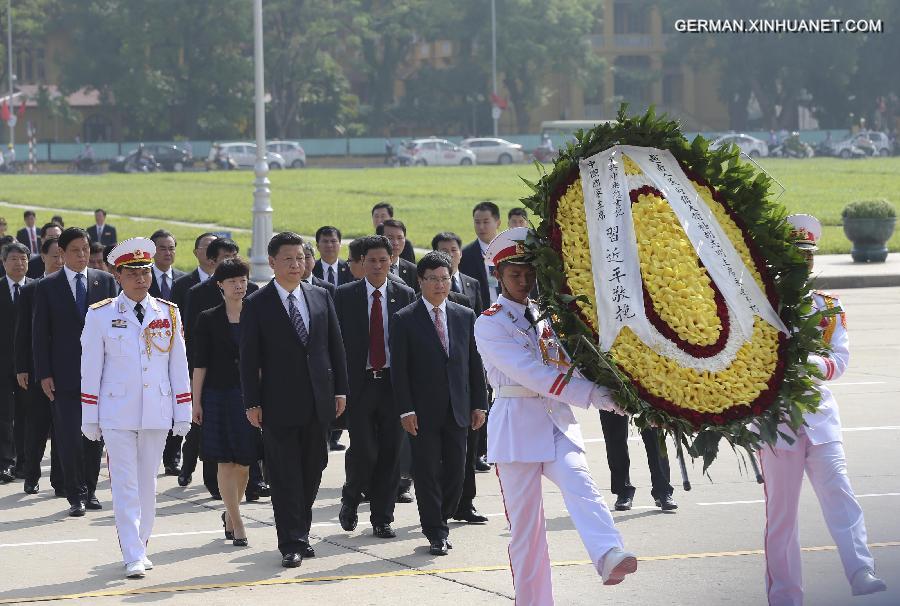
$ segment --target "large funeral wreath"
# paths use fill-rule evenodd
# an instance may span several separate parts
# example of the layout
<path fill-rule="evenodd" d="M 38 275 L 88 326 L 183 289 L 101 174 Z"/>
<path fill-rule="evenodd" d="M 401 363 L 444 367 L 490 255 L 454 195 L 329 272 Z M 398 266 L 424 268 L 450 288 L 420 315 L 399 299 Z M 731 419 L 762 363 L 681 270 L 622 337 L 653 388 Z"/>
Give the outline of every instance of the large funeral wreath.
<path fill-rule="evenodd" d="M 816 409 L 819 399 L 812 382 L 814 366 L 807 363 L 808 354 L 824 349 L 818 328 L 822 315 L 812 311 L 808 267 L 790 240 L 785 208 L 769 198 L 770 177 L 740 159 L 736 146 L 713 150 L 700 135 L 688 143 L 676 122 L 655 115 L 652 108 L 643 117 L 628 117 L 623 105 L 616 120 L 576 134 L 576 140 L 561 151 L 551 171 L 529 185 L 534 194 L 522 200 L 540 219 L 535 236 L 525 244 L 535 255 L 542 306 L 579 371 L 590 380 L 615 389 L 617 401 L 640 428 L 655 425 L 674 437 L 680 453 L 683 445 L 693 457 L 702 457 L 705 470 L 717 455 L 722 438 L 732 446 L 754 451 L 777 440 L 782 421 L 796 430 L 803 424 L 803 414 Z M 669 349 L 651 348 L 628 328 L 622 329 L 606 352 L 600 349 L 594 264 L 591 256 L 580 162 L 615 146 L 668 150 L 696 192 L 695 200 L 705 203 L 759 288 L 760 296 L 783 323 L 782 331 L 757 316 L 747 336 L 739 340 L 723 297 L 665 196 L 626 154 L 620 156 L 627 182 L 621 199 L 630 204 L 646 318 Z"/>

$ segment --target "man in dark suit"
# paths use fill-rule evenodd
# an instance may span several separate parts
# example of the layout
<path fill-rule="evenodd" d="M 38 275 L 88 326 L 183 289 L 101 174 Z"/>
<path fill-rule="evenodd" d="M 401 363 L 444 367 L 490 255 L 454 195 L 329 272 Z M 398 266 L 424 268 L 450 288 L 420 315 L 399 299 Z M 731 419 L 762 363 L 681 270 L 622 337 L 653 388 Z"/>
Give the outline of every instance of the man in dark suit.
<path fill-rule="evenodd" d="M 178 305 L 182 313 L 184 312 L 185 300 L 187 296 L 187 292 L 195 285 L 208 280 L 214 270 L 211 262 L 206 256 L 206 251 L 210 243 L 218 237 L 214 233 L 206 232 L 196 237 L 193 253 L 197 260 L 198 266 L 193 271 L 178 279 L 174 282 L 172 290 L 172 301 Z"/>
<path fill-rule="evenodd" d="M 272 500 L 283 567 L 298 567 L 304 557 L 315 556 L 309 542 L 312 508 L 328 458 L 326 436 L 330 422 L 345 411 L 348 386 L 345 353 L 333 301 L 325 290 L 302 282 L 305 261 L 302 238 L 295 233 L 284 232 L 273 236 L 268 245 L 269 262 L 275 278 L 267 285 L 246 299 L 241 316 L 240 365 L 243 396 L 250 424 L 262 428 L 265 454 L 272 483 Z"/>
<path fill-rule="evenodd" d="M 338 258 L 341 246 L 341 233 L 338 228 L 331 226 L 323 226 L 316 231 L 316 245 L 321 258 L 316 262 L 312 271 L 316 277 L 331 284 L 336 288 L 353 280 L 348 263 Z"/>
<path fill-rule="evenodd" d="M 7 483 L 24 476 L 24 449 L 26 402 L 24 390 L 18 385 L 16 378 L 14 354 L 15 332 L 21 292 L 30 280 L 25 275 L 30 254 L 29 248 L 20 242 L 14 242 L 4 246 L 0 252 L 5 275 L 0 281 L 0 483 Z"/>
<path fill-rule="evenodd" d="M 379 235 L 378 228 L 385 221 L 394 218 L 394 208 L 390 203 L 384 202 L 379 202 L 373 206 L 371 213 L 373 227 Z M 414 264 L 416 260 L 414 251 L 414 247 L 411 241 L 406 240 L 401 253 L 400 257 Z"/>
<path fill-rule="evenodd" d="M 24 489 L 27 494 L 34 494 L 38 492 L 41 473 L 41 465 L 49 435 L 54 446 L 51 450 L 51 464 L 50 481 L 57 497 L 65 497 L 66 493 L 59 456 L 52 424 L 52 406 L 35 378 L 32 336 L 32 323 L 34 304 L 34 295 L 37 284 L 45 275 L 31 281 L 22 289 L 19 300 L 15 336 L 15 359 L 17 383 L 26 395 L 26 411 Z M 56 238 L 49 238 L 42 241 L 41 250 L 47 276 L 63 268 L 63 257 Z"/>
<path fill-rule="evenodd" d="M 488 273 L 484 260 L 484 254 L 491 241 L 496 237 L 500 227 L 500 211 L 497 205 L 489 201 L 484 201 L 476 205 L 473 210 L 473 219 L 476 235 L 476 240 L 465 246 L 462 250 L 459 268 L 461 272 L 478 280 L 481 288 L 481 303 L 484 310 L 495 302 L 499 293 L 499 285 L 495 277 Z"/>
<path fill-rule="evenodd" d="M 25 226 L 17 231 L 16 239 L 28 247 L 30 256 L 37 256 L 40 252 L 41 239 L 35 224 L 36 220 L 36 215 L 34 211 L 30 210 L 26 210 L 23 214 Z"/>
<path fill-rule="evenodd" d="M 416 275 L 416 265 L 412 262 L 408 261 L 400 256 L 406 242 L 406 225 L 401 221 L 393 219 L 389 219 L 377 228 L 377 234 L 385 236 L 392 245 L 392 253 L 390 273 L 402 279 L 406 285 L 413 289 L 415 292 L 419 292 L 419 284 Z"/>
<path fill-rule="evenodd" d="M 43 255 L 39 254 L 31 257 L 28 264 L 27 277 L 34 279 L 42 277 L 45 273 Z M 44 225 L 40 230 L 40 241 L 42 242 L 47 239 L 58 239 L 62 232 L 63 228 L 57 223 L 52 222 Z"/>
<path fill-rule="evenodd" d="M 398 418 L 390 380 L 390 361 L 389 338 L 394 313 L 413 302 L 415 294 L 411 289 L 388 279 L 392 250 L 390 242 L 384 236 L 370 236 L 362 239 L 361 248 L 365 278 L 339 287 L 335 295 L 335 303 L 347 354 L 350 389 L 348 401 L 348 426 L 351 444 L 345 463 L 347 477 L 342 492 L 342 504 L 339 517 L 343 530 L 354 531 L 358 522 L 357 509 L 365 493 L 370 499 L 370 517 L 375 537 L 392 538 L 397 536 L 391 527 L 399 481 L 399 458 L 403 432 Z"/>
<path fill-rule="evenodd" d="M 177 242 L 173 234 L 167 230 L 159 229 L 150 236 L 156 247 L 156 252 L 153 258 L 153 265 L 151 286 L 148 292 L 153 297 L 171 301 L 174 284 L 177 280 L 183 277 L 186 273 L 174 267 L 176 252 Z"/>
<path fill-rule="evenodd" d="M 489 519 L 478 512 L 474 505 L 474 499 L 477 495 L 477 486 L 475 478 L 476 471 L 489 471 L 490 467 L 485 460 L 480 458 L 483 453 L 479 451 L 479 446 L 486 443 L 486 428 L 484 424 L 480 429 L 468 431 L 466 458 L 466 469 L 462 493 L 457 511 L 453 515 L 453 519 L 473 524 L 485 524 Z M 458 293 L 465 296 L 470 302 L 469 306 L 477 316 L 481 314 L 484 308 L 481 301 L 481 289 L 479 281 L 459 271 L 459 265 L 461 258 L 462 242 L 460 237 L 452 232 L 441 232 L 432 239 L 432 248 L 448 254 L 451 261 L 451 286 L 450 301 Z"/>
<path fill-rule="evenodd" d="M 422 294 L 421 299 L 397 313 L 391 334 L 392 380 L 396 403 L 403 427 L 410 436 L 413 454 L 413 476 L 416 484 L 417 500 L 422 530 L 429 542 L 431 555 L 447 555 L 449 546 L 448 518 L 456 512 L 462 490 L 465 471 L 468 427 L 476 430 L 484 424 L 487 406 L 484 372 L 474 338 L 475 314 L 470 309 L 447 300 L 450 291 L 451 273 L 450 258 L 443 252 L 431 251 L 419 261 L 417 268 Z"/>
<path fill-rule="evenodd" d="M 90 252 L 90 242 L 86 232 L 79 228 L 67 228 L 59 237 L 59 247 L 63 250 L 64 268 L 40 281 L 36 288 L 32 335 L 36 376 L 44 393 L 53 404 L 52 411 L 70 508 L 69 516 L 83 516 L 86 508 L 101 509 L 95 493 L 103 445 L 83 437 L 81 431 L 81 378 L 80 374 L 81 354 L 80 338 L 88 306 L 116 295 L 115 280 L 111 274 L 87 268 Z"/>
<path fill-rule="evenodd" d="M 304 242 L 303 247 L 305 258 L 305 268 L 302 280 L 312 286 L 317 286 L 324 289 L 333 297 L 336 287 L 331 283 L 315 276 L 313 272 L 315 266 L 317 262 L 315 258 L 315 254 L 312 245 L 308 242 Z"/>
<path fill-rule="evenodd" d="M 117 244 L 117 235 L 115 227 L 106 223 L 107 212 L 103 209 L 97 209 L 94 214 L 95 218 L 95 224 L 87 228 L 87 232 L 91 242 L 97 242 L 104 246 Z"/>

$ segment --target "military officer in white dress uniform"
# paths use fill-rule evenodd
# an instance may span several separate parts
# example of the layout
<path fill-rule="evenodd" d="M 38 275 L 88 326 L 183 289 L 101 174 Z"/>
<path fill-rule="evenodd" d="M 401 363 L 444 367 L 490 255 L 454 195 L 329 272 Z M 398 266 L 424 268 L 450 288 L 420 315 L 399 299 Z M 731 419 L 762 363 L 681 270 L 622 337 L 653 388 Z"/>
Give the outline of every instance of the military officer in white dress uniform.
<path fill-rule="evenodd" d="M 874 575 L 874 561 L 868 546 L 863 512 L 853 492 L 847 475 L 845 454 L 842 445 L 841 426 L 836 400 L 825 383 L 841 376 L 849 364 L 849 343 L 843 309 L 839 314 L 824 318 L 820 326 L 825 341 L 832 348 L 827 356 L 811 355 L 808 360 L 817 366 L 822 378 L 815 378 L 821 397 L 819 409 L 804 416 L 805 425 L 795 435 L 787 425 L 780 425 L 779 431 L 795 438 L 791 444 L 780 438 L 773 449 L 762 448 L 760 457 L 764 480 L 766 511 L 765 547 L 766 561 L 766 584 L 768 603 L 773 606 L 795 606 L 803 603 L 801 560 L 798 526 L 798 506 L 804 471 L 808 476 L 819 501 L 827 526 L 836 544 L 853 596 L 885 591 L 886 584 Z M 789 216 L 794 242 L 804 253 L 812 270 L 813 256 L 822 228 L 814 216 L 801 214 Z M 816 290 L 812 295 L 815 310 L 840 308 L 839 299 Z"/>
<path fill-rule="evenodd" d="M 581 431 L 569 405 L 620 412 L 607 390 L 575 374 L 566 380 L 567 364 L 549 323 L 535 320 L 540 313 L 528 296 L 536 283 L 535 270 L 521 245 L 529 230 L 520 226 L 499 234 L 487 249 L 486 263 L 494 266 L 503 290 L 496 303 L 475 322 L 475 338 L 491 385 L 496 396 L 488 422 L 488 461 L 495 463 L 510 529 L 509 555 L 517 606 L 546 606 L 553 603 L 550 566 L 542 502 L 541 479 L 544 475 L 559 487 L 572 520 L 605 585 L 620 583 L 625 575 L 636 572 L 637 558 L 622 549 L 622 540 L 611 515 L 588 469 Z"/>
<path fill-rule="evenodd" d="M 151 268 L 155 247 L 150 239 L 134 238 L 122 242 L 111 251 L 107 259 L 116 269 L 116 279 L 123 289 L 119 296 L 93 304 L 87 314 L 82 335 L 81 381 L 82 433 L 91 440 L 105 439 L 116 526 L 128 578 L 141 578 L 152 565 L 145 552 L 154 522 L 156 498 L 156 479 L 168 431 L 183 436 L 190 428 L 191 394 L 181 320 L 176 305 L 147 295 L 152 279 Z"/>

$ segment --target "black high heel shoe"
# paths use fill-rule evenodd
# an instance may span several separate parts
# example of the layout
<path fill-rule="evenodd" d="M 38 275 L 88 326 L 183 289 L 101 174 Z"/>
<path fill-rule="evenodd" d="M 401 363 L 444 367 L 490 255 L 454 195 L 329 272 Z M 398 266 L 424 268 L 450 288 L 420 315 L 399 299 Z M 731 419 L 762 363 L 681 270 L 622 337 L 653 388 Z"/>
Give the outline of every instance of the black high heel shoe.
<path fill-rule="evenodd" d="M 225 536 L 226 540 L 234 540 L 234 536 L 233 531 L 227 530 L 225 518 L 226 516 L 226 512 L 223 512 L 221 517 Z"/>
<path fill-rule="evenodd" d="M 233 541 L 233 545 L 236 546 L 241 547 L 245 547 L 249 545 L 248 540 L 245 536 L 244 538 L 234 538 Z"/>

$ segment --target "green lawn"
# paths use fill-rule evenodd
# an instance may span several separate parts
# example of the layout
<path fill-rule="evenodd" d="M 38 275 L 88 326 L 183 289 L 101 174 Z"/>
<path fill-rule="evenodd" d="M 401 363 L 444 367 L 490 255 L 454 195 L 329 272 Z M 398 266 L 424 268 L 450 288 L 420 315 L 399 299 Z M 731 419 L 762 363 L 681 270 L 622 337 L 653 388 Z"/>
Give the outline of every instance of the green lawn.
<path fill-rule="evenodd" d="M 409 237 L 420 247 L 427 246 L 435 232 L 446 229 L 457 231 L 466 240 L 472 239 L 471 206 L 483 199 L 496 200 L 504 212 L 529 192 L 518 176 L 534 179 L 538 176 L 532 164 L 507 167 L 494 166 L 438 168 L 307 169 L 300 171 L 277 171 L 271 174 L 275 230 L 290 229 L 308 235 L 325 223 L 339 226 L 347 238 L 371 232 L 369 208 L 383 199 L 395 205 L 397 216 L 409 226 Z M 148 235 L 155 227 L 168 227 L 185 243 L 201 230 L 172 224 L 171 220 L 209 223 L 238 228 L 250 227 L 253 188 L 251 171 L 137 175 L 104 174 L 97 176 L 43 175 L 3 176 L 0 180 L 0 214 L 7 217 L 11 229 L 19 227 L 21 210 L 3 206 L 2 202 L 27 205 L 38 210 L 41 223 L 53 213 L 40 211 L 41 207 L 72 209 L 63 214 L 69 224 L 90 224 L 94 207 L 106 207 L 121 236 Z M 810 160 L 766 160 L 761 165 L 787 189 L 779 200 L 792 212 L 807 212 L 817 215 L 827 226 L 821 248 L 826 253 L 847 252 L 850 245 L 840 229 L 840 210 L 852 200 L 882 197 L 900 204 L 900 158 L 870 159 L 855 161 L 819 158 Z M 178 266 L 191 267 L 186 248 L 178 260 Z M 249 234 L 235 232 L 243 248 L 249 243 Z M 900 250 L 900 235 L 891 239 L 891 250 Z M 151 218 L 141 222 L 132 218 Z"/>

